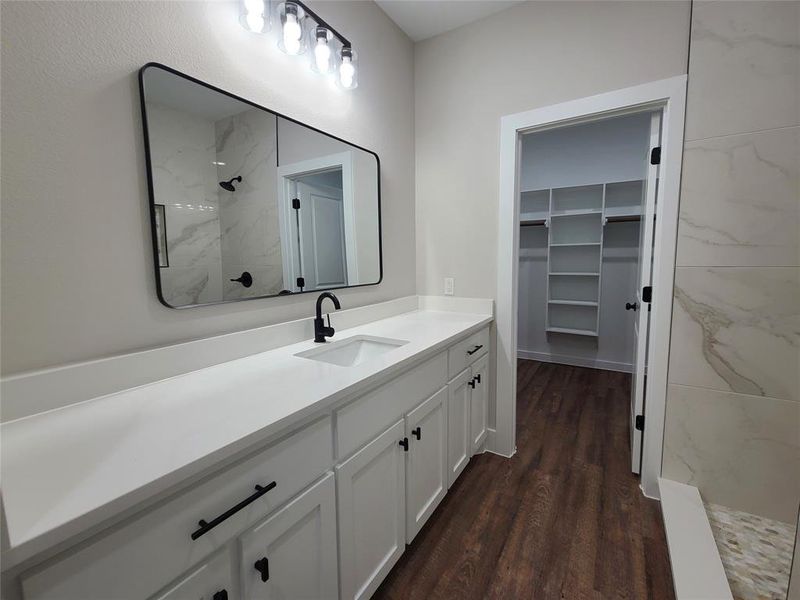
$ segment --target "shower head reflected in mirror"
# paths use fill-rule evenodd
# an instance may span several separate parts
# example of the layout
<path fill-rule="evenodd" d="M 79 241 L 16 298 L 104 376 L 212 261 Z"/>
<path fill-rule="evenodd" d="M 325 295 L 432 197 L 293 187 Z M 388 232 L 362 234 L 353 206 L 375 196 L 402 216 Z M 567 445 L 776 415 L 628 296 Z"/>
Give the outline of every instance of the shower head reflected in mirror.
<path fill-rule="evenodd" d="M 223 181 L 219 182 L 220 187 L 225 190 L 231 192 L 235 192 L 236 190 L 233 184 L 234 181 L 241 183 L 242 181 L 242 176 L 237 176 L 227 181 Z"/>

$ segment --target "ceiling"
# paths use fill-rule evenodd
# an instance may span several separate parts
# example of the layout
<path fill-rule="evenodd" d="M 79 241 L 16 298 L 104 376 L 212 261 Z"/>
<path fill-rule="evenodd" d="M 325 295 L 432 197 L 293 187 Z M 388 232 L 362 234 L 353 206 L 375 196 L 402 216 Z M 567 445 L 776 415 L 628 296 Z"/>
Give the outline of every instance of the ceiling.
<path fill-rule="evenodd" d="M 487 16 L 521 3 L 525 0 L 375 0 L 382 9 L 413 41 L 417 42 L 481 19 Z"/>

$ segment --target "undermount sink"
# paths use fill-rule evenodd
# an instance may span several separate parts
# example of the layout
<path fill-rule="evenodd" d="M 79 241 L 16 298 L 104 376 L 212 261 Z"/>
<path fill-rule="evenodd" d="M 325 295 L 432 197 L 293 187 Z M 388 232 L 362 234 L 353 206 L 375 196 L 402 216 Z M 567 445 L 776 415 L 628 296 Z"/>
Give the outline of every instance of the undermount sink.
<path fill-rule="evenodd" d="M 330 343 L 295 354 L 295 356 L 312 360 L 324 362 L 341 366 L 354 366 L 377 357 L 383 354 L 408 343 L 407 341 L 364 335 L 358 335 L 343 340 Z"/>

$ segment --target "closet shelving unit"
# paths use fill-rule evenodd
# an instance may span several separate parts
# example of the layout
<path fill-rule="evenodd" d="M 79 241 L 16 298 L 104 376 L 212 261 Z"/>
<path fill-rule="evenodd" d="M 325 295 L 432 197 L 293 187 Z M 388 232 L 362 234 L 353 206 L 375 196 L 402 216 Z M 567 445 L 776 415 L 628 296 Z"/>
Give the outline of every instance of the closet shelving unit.
<path fill-rule="evenodd" d="M 525 191 L 521 191 L 520 226 L 545 225 L 548 229 L 547 312 L 546 331 L 550 333 L 597 337 L 599 331 L 600 297 L 602 274 L 603 234 L 606 221 L 638 220 L 641 216 L 644 185 L 643 180 L 633 180 Z"/>

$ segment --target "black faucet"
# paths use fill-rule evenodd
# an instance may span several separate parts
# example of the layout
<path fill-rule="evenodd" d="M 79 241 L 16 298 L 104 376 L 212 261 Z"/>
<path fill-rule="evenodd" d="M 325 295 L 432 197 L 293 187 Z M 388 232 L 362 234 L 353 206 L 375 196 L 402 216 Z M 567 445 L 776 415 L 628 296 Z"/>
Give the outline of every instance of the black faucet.
<path fill-rule="evenodd" d="M 323 292 L 318 296 L 316 303 L 316 316 L 314 320 L 314 326 L 315 336 L 314 341 L 317 343 L 326 343 L 326 337 L 332 337 L 336 331 L 330 325 L 330 314 L 327 315 L 328 324 L 326 327 L 321 313 L 322 302 L 327 298 L 331 299 L 334 305 L 336 310 L 342 308 L 338 299 L 332 292 Z"/>

